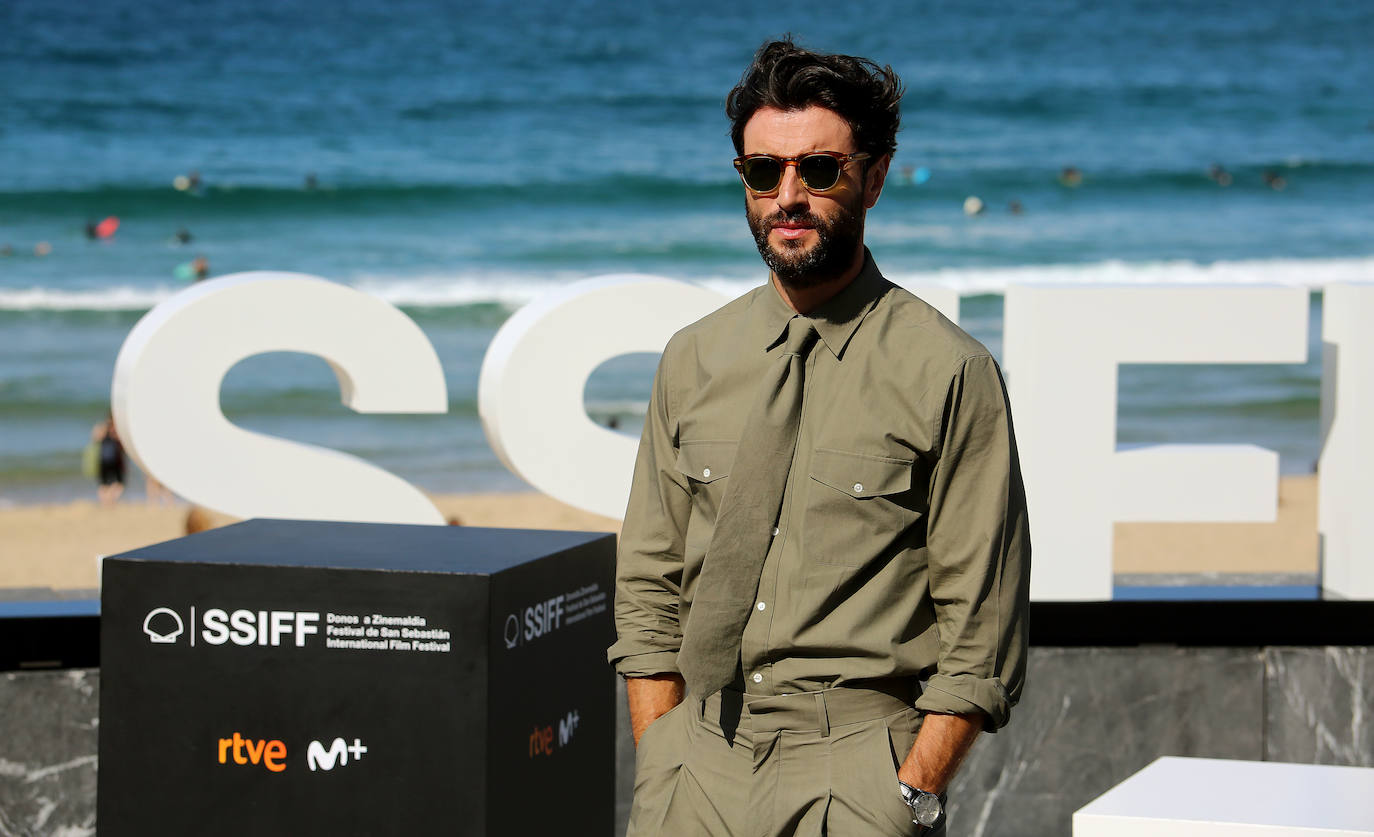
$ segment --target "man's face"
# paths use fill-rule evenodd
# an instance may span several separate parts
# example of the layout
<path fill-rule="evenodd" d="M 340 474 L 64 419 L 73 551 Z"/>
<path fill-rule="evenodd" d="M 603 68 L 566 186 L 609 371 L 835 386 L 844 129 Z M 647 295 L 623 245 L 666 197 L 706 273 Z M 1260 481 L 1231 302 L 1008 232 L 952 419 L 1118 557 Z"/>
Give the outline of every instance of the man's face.
<path fill-rule="evenodd" d="M 888 158 L 845 163 L 836 187 L 821 193 L 809 192 L 798 177 L 796 166 L 786 166 L 777 191 L 761 196 L 745 188 L 747 219 L 763 260 L 785 286 L 802 288 L 820 284 L 844 274 L 859 257 L 866 209 L 875 204 L 881 189 Z M 742 137 L 744 154 L 769 154 L 781 157 L 796 157 L 812 151 L 831 151 L 849 154 L 857 151 L 849 124 L 834 111 L 815 106 L 792 112 L 763 107 L 746 123 Z"/>

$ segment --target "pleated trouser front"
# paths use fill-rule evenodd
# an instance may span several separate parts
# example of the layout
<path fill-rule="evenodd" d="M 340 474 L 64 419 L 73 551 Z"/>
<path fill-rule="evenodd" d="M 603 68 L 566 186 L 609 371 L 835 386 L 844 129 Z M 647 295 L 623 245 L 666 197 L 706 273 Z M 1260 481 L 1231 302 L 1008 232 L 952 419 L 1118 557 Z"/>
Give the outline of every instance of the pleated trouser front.
<path fill-rule="evenodd" d="M 691 697 L 652 724 L 641 738 L 637 755 L 636 784 L 627 837 L 820 837 L 902 837 L 943 834 L 944 828 L 926 832 L 914 825 L 899 792 L 897 769 L 915 740 L 923 716 L 893 691 L 841 687 L 822 691 L 760 698 L 727 691 L 717 693 L 704 702 Z"/>

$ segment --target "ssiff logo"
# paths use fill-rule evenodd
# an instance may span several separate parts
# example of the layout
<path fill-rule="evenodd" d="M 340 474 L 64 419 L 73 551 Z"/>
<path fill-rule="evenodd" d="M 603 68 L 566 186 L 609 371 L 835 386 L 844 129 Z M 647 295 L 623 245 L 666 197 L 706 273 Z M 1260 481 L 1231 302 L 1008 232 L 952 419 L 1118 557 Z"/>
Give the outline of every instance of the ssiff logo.
<path fill-rule="evenodd" d="M 152 644 L 173 644 L 184 631 L 184 626 L 180 616 L 172 609 L 165 607 L 157 607 L 149 612 L 143 622 L 143 630 Z"/>
<path fill-rule="evenodd" d="M 203 611 L 201 631 L 197 632 L 197 612 L 194 606 L 189 609 L 191 630 L 187 631 L 181 616 L 177 611 L 167 607 L 157 607 L 150 611 L 143 621 L 143 630 L 152 644 L 175 644 L 184 632 L 191 646 L 196 646 L 198 638 L 207 645 L 220 646 L 229 643 L 239 646 L 279 646 L 292 644 L 296 647 L 306 647 L 309 637 L 319 635 L 320 612 L 238 609 L 230 612 L 220 608 L 210 608 Z"/>
<path fill-rule="evenodd" d="M 507 616 L 505 624 L 504 636 L 507 649 L 514 648 L 522 640 L 527 643 L 535 639 L 549 634 L 563 626 L 564 604 L 565 596 L 561 594 Z M 521 619 L 523 615 L 523 634 Z"/>

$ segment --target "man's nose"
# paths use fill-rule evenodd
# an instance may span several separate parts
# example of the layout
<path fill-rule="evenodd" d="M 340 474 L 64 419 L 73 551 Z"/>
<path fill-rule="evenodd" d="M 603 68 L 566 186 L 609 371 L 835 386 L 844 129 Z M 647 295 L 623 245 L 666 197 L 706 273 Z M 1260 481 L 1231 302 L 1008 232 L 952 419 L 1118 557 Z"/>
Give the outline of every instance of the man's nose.
<path fill-rule="evenodd" d="M 789 213 L 796 210 L 806 208 L 809 203 L 809 193 L 801 182 L 796 166 L 789 165 L 784 167 L 778 191 L 777 200 L 780 209 Z"/>

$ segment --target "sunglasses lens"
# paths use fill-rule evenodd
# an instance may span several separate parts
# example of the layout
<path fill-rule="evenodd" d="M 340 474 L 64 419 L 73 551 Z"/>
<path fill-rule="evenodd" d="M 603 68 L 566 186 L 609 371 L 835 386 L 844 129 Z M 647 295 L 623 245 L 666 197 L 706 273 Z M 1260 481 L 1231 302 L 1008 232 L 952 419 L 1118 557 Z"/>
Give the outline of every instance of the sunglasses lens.
<path fill-rule="evenodd" d="M 835 186 L 838 181 L 841 168 L 840 163 L 836 158 L 826 155 L 818 154 L 804 157 L 798 163 L 798 173 L 804 184 L 809 188 L 815 190 L 826 190 Z"/>
<path fill-rule="evenodd" d="M 782 164 L 778 160 L 765 157 L 748 158 L 743 162 L 742 173 L 744 182 L 751 189 L 758 192 L 768 192 L 778 187 L 781 178 Z"/>

